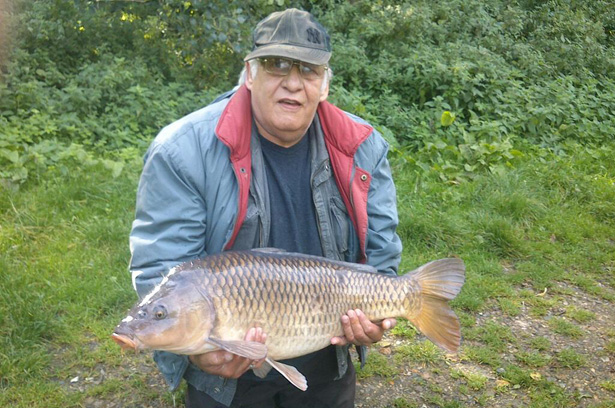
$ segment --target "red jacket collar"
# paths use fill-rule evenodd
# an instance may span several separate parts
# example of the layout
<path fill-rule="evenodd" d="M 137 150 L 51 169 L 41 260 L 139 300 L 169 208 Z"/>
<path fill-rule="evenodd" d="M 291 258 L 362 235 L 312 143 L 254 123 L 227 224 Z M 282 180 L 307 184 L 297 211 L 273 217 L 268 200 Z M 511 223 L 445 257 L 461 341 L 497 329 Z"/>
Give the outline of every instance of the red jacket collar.
<path fill-rule="evenodd" d="M 232 97 L 224 110 L 216 128 L 217 137 L 231 150 L 231 161 L 236 162 L 250 153 L 250 141 L 252 125 L 251 93 L 243 84 Z M 371 126 L 352 121 L 344 112 L 330 103 L 325 101 L 319 104 L 318 113 L 327 144 L 334 147 L 346 156 L 353 157 L 360 144 L 373 132 Z"/>
<path fill-rule="evenodd" d="M 354 167 L 354 155 L 361 143 L 367 139 L 372 131 L 371 126 L 354 122 L 340 109 L 325 101 L 319 104 L 318 113 L 336 182 L 360 241 L 360 262 L 365 262 L 366 258 L 365 253 L 368 222 L 367 217 L 367 198 L 371 176 L 363 170 Z M 231 249 L 238 234 L 247 212 L 249 187 L 251 178 L 251 153 L 250 145 L 252 125 L 251 94 L 243 84 L 231 98 L 223 112 L 216 128 L 216 135 L 230 150 L 230 158 L 239 184 L 238 213 L 233 232 L 229 241 L 224 249 Z M 352 184 L 353 174 L 355 170 L 360 174 L 361 183 Z"/>
<path fill-rule="evenodd" d="M 251 98 L 249 90 L 243 84 L 231 98 L 224 110 L 219 120 L 215 131 L 217 136 L 223 143 L 229 147 L 231 154 L 231 161 L 236 162 L 240 160 L 250 153 L 250 142 L 252 125 Z"/>

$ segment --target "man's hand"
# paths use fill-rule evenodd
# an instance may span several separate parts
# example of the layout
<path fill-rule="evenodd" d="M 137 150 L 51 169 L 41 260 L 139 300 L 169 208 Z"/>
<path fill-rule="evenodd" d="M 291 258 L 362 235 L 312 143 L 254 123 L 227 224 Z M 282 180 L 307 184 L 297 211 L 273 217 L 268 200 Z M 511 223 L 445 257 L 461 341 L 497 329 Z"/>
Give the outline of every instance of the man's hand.
<path fill-rule="evenodd" d="M 193 355 L 189 356 L 191 362 L 204 371 L 210 374 L 217 375 L 226 378 L 230 378 L 234 379 L 238 378 L 242 375 L 249 369 L 260 367 L 265 359 L 255 361 L 231 353 L 223 350 L 219 350 L 197 355 Z M 267 336 L 260 327 L 258 328 L 251 328 L 246 335 L 244 340 L 265 343 Z"/>
<path fill-rule="evenodd" d="M 379 323 L 372 323 L 361 310 L 357 309 L 348 311 L 347 314 L 341 317 L 341 321 L 344 332 L 344 336 L 331 338 L 331 344 L 336 345 L 345 345 L 349 343 L 361 346 L 368 346 L 381 340 L 385 331 L 392 329 L 396 324 L 396 319 L 385 319 Z"/>

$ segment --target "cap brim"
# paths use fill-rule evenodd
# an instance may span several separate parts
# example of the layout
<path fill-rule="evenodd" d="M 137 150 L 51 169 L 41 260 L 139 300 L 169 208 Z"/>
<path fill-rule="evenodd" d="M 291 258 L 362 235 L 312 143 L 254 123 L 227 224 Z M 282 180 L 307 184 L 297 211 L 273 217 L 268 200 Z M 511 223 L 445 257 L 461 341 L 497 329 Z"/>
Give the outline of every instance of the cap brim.
<path fill-rule="evenodd" d="M 323 65 L 328 63 L 331 53 L 326 51 L 303 47 L 281 44 L 272 44 L 260 47 L 248 54 L 244 59 L 244 62 L 255 58 L 268 57 L 283 57 L 301 61 L 316 65 Z"/>

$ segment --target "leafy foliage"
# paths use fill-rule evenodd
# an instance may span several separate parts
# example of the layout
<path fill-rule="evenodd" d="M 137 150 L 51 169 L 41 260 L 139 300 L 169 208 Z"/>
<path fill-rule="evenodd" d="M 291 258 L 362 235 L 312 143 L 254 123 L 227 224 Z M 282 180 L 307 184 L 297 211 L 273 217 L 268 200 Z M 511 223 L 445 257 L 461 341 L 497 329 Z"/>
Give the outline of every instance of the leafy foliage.
<path fill-rule="evenodd" d="M 615 128 L 615 12 L 607 0 L 562 2 L 455 0 L 442 4 L 421 0 L 404 2 L 360 0 L 354 2 L 305 0 L 196 1 L 118 2 L 55 0 L 28 2 L 21 0 L 12 8 L 11 30 L 14 34 L 10 61 L 1 66 L 4 74 L 0 89 L 0 178 L 19 184 L 44 167 L 65 159 L 56 153 L 67 149 L 93 155 L 92 160 L 126 147 L 144 148 L 161 127 L 184 114 L 207 104 L 215 95 L 232 87 L 242 66 L 242 59 L 251 47 L 251 31 L 257 21 L 274 10 L 293 6 L 309 10 L 330 30 L 334 51 L 331 64 L 335 72 L 330 101 L 371 121 L 392 144 L 392 155 L 414 171 L 457 183 L 485 172 L 501 173 L 527 155 L 545 148 L 560 154 L 569 154 L 577 148 L 570 141 L 596 147 L 612 138 Z"/>

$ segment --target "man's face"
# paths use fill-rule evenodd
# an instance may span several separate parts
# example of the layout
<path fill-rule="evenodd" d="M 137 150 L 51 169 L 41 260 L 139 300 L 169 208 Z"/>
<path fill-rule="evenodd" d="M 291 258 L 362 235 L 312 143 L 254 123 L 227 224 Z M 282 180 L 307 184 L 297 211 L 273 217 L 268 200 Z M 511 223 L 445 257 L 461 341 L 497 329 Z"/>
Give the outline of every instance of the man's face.
<path fill-rule="evenodd" d="M 269 73 L 260 65 L 254 79 L 247 63 L 247 75 L 246 86 L 251 92 L 251 102 L 252 110 L 257 127 L 262 136 L 274 143 L 288 148 L 298 142 L 305 133 L 313 120 L 319 103 L 327 98 L 329 89 L 328 84 L 323 88 L 324 77 L 312 79 L 307 79 L 301 76 L 297 65 L 293 66 L 289 74 L 285 76 L 277 76 Z"/>

